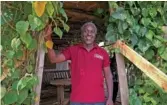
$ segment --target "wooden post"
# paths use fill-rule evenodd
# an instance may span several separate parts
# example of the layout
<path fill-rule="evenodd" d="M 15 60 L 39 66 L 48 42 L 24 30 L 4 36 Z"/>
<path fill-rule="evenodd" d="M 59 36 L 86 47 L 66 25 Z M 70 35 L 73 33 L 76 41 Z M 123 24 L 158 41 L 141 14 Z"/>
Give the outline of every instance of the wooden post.
<path fill-rule="evenodd" d="M 127 78 L 125 69 L 125 65 L 123 56 L 120 54 L 116 54 L 116 59 L 117 67 L 119 82 L 120 89 L 121 99 L 121 105 L 128 105 L 129 99 L 128 89 Z"/>
<path fill-rule="evenodd" d="M 34 90 L 35 90 L 37 96 L 36 97 L 34 105 L 39 105 L 40 101 L 41 88 L 42 84 L 43 71 L 44 65 L 44 60 L 45 52 L 43 48 L 41 43 L 38 44 L 37 57 L 36 64 L 36 68 L 35 72 L 36 70 L 36 75 L 37 75 L 39 80 L 39 84 L 36 86 Z M 39 42 L 41 41 L 41 37 L 40 39 L 41 35 L 40 34 L 39 38 Z"/>

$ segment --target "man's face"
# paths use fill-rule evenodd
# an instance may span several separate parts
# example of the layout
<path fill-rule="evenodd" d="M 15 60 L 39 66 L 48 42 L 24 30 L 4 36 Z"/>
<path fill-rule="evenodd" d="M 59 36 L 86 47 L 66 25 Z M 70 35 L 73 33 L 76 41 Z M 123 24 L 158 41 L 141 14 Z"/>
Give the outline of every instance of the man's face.
<path fill-rule="evenodd" d="M 82 33 L 82 37 L 85 44 L 89 45 L 94 43 L 95 39 L 96 36 L 94 27 L 91 25 L 87 25 L 83 31 Z"/>

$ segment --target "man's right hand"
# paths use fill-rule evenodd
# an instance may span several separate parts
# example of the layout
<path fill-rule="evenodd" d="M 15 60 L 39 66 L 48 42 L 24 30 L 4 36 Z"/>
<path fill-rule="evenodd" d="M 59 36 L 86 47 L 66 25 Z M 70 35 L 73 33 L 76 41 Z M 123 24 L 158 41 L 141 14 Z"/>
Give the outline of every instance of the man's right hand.
<path fill-rule="evenodd" d="M 45 31 L 45 37 L 44 35 L 45 41 L 51 40 L 52 41 L 51 35 L 52 33 L 52 24 L 50 24 L 46 26 Z"/>

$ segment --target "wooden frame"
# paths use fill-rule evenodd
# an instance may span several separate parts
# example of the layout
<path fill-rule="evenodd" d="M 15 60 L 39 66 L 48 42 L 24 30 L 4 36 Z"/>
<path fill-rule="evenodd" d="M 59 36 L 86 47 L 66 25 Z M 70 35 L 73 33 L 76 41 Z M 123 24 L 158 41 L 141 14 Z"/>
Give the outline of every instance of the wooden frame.
<path fill-rule="evenodd" d="M 150 78 L 158 85 L 167 92 L 167 75 L 157 68 L 144 58 L 133 50 L 133 49 L 128 46 L 124 43 L 118 40 L 113 46 L 114 48 L 118 48 L 120 49 L 120 53 L 124 55 L 127 58 L 134 64 L 142 71 Z"/>

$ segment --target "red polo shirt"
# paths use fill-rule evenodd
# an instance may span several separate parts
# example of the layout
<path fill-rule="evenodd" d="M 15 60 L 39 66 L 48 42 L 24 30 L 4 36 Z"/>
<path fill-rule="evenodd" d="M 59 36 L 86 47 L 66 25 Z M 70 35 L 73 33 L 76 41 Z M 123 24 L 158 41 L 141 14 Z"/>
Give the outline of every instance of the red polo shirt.
<path fill-rule="evenodd" d="M 110 65 L 109 56 L 105 50 L 96 45 L 94 47 L 92 50 L 88 52 L 83 46 L 84 45 L 80 44 L 78 45 L 72 46 L 68 48 L 62 52 L 67 60 L 71 60 L 71 75 L 72 91 L 71 96 L 70 98 L 71 102 L 79 102 L 88 103 L 99 102 L 103 102 L 105 101 L 105 97 L 103 83 L 103 68 L 108 66 Z"/>

